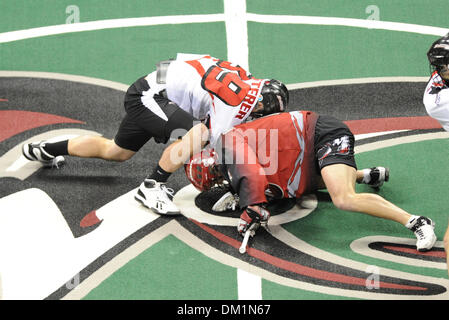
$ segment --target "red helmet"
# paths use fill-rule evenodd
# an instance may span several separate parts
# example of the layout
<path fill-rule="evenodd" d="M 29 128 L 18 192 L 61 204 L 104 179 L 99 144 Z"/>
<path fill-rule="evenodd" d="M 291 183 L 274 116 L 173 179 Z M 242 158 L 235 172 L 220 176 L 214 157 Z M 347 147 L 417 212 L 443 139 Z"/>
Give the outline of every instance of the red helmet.
<path fill-rule="evenodd" d="M 217 165 L 218 157 L 217 153 L 212 149 L 203 149 L 199 154 L 193 155 L 188 163 L 184 165 L 186 175 L 189 180 L 199 191 L 203 191 L 211 189 L 214 185 L 220 182 L 222 175 L 219 170 Z"/>

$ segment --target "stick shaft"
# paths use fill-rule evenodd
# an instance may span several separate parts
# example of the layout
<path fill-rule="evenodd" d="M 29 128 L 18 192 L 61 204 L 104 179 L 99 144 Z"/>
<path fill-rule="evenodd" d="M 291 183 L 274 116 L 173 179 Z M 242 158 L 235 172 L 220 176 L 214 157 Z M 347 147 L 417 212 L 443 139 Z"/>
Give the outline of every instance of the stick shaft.
<path fill-rule="evenodd" d="M 246 247 L 249 240 L 250 234 L 251 234 L 251 230 L 247 230 L 245 233 L 244 238 L 240 247 L 239 250 L 240 253 L 245 253 L 246 251 Z"/>

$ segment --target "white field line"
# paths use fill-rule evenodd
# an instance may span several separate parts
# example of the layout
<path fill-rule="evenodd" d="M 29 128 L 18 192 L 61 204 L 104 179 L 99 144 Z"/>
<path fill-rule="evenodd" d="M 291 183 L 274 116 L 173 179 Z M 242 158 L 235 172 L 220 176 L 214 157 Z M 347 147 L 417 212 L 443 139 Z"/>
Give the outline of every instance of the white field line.
<path fill-rule="evenodd" d="M 449 32 L 449 28 L 445 28 L 429 26 L 414 24 L 395 22 L 361 19 L 348 18 L 330 17 L 306 16 L 282 15 L 264 15 L 248 13 L 247 16 L 248 21 L 263 23 L 288 24 L 326 25 L 354 27 L 372 29 L 380 29 L 394 31 L 398 31 L 431 35 L 442 36 Z"/>
<path fill-rule="evenodd" d="M 289 90 L 309 88 L 325 86 L 334 86 L 339 85 L 358 84 L 380 83 L 389 82 L 426 82 L 429 80 L 429 76 L 420 77 L 416 76 L 415 77 L 409 76 L 405 76 L 401 77 L 376 77 L 358 78 L 346 79 L 328 80 L 305 82 L 293 84 L 288 84 L 287 87 Z"/>
<path fill-rule="evenodd" d="M 201 23 L 226 21 L 230 18 L 228 9 L 229 1 L 226 1 L 226 14 L 184 15 L 130 18 L 100 20 L 70 24 L 55 25 L 0 33 L 0 43 L 4 43 L 59 34 L 118 28 L 175 24 Z M 382 21 L 348 18 L 305 16 L 281 15 L 266 15 L 246 13 L 237 10 L 233 13 L 238 13 L 239 19 L 244 19 L 248 21 L 263 23 L 290 24 L 323 25 L 345 26 L 372 29 L 379 29 L 415 33 L 438 36 L 442 36 L 448 32 L 449 28 L 445 28 L 405 23 Z M 231 5 L 231 7 L 244 8 L 240 3 Z"/>
<path fill-rule="evenodd" d="M 249 64 L 248 57 L 249 53 L 248 44 L 247 23 L 246 14 L 246 0 L 224 0 L 225 28 L 226 26 L 227 54 L 227 60 L 239 65 L 246 70 L 249 70 Z"/>
<path fill-rule="evenodd" d="M 242 269 L 238 268 L 237 271 L 238 295 L 238 300 L 262 300 L 262 280 L 260 276 L 246 271 Z"/>
<path fill-rule="evenodd" d="M 113 19 L 67 24 L 48 26 L 0 33 L 0 43 L 4 43 L 27 39 L 68 33 L 90 31 L 108 29 L 132 27 L 149 26 L 171 24 L 204 23 L 211 22 L 224 21 L 224 14 L 208 14 L 204 15 L 187 15 L 165 16 L 151 17 L 131 18 Z"/>

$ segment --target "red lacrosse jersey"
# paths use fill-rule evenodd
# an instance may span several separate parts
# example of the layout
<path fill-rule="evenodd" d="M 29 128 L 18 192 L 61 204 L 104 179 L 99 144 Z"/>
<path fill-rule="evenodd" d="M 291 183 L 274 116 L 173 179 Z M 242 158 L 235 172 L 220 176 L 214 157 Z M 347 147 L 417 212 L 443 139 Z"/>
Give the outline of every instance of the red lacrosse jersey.
<path fill-rule="evenodd" d="M 314 139 L 315 125 L 319 115 L 310 111 L 293 111 L 293 112 L 270 115 L 235 127 L 222 135 L 222 157 L 223 171 L 232 188 L 239 194 L 241 208 L 249 205 L 267 202 L 267 194 L 276 198 L 298 198 L 307 193 L 316 190 L 317 182 L 319 175 L 316 163 L 314 148 Z"/>

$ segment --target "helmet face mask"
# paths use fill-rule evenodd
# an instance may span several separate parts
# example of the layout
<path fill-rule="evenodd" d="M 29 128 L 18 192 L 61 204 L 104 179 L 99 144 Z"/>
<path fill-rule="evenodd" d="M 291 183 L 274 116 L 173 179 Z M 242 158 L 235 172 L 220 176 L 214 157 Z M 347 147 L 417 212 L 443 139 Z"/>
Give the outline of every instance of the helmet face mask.
<path fill-rule="evenodd" d="M 427 57 L 430 64 L 431 72 L 437 71 L 441 75 L 442 72 L 446 73 L 448 68 L 449 62 L 449 33 L 434 42 L 431 46 L 427 53 Z M 444 78 L 448 78 L 449 74 L 448 75 Z"/>
<path fill-rule="evenodd" d="M 282 112 L 286 111 L 289 99 L 289 95 L 288 90 L 285 85 L 281 82 L 272 78 L 271 80 L 265 82 L 263 87 L 261 91 L 261 95 L 259 97 L 259 102 L 263 103 L 263 108 L 253 111 L 251 115 L 254 117 L 260 117 L 275 113 Z"/>

